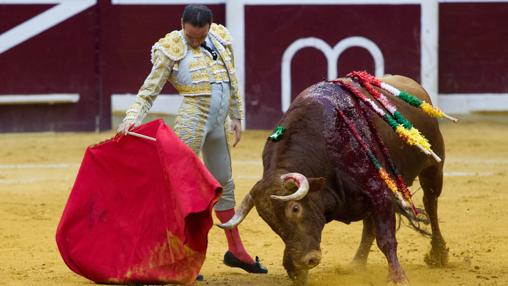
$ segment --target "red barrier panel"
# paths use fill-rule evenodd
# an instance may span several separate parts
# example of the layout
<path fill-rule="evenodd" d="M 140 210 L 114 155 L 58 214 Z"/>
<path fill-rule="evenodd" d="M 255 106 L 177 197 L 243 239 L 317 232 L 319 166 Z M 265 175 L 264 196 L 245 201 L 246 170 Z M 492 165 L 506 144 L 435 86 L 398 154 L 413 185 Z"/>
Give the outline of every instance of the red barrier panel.
<path fill-rule="evenodd" d="M 281 81 L 282 74 L 281 67 L 283 56 L 289 47 L 299 39 L 312 37 L 323 41 L 330 51 L 342 40 L 356 42 L 350 37 L 362 37 L 370 41 L 379 48 L 384 59 L 384 71 L 388 73 L 403 74 L 419 80 L 420 76 L 420 5 L 412 5 L 270 5 L 268 6 L 247 6 L 245 10 L 245 31 L 246 37 L 245 48 L 247 128 L 256 128 L 271 129 L 282 113 L 281 97 L 284 93 Z M 306 87 L 314 83 L 328 78 L 326 53 L 330 57 L 338 70 L 337 76 L 342 76 L 353 70 L 366 70 L 374 74 L 375 67 L 372 55 L 367 49 L 355 47 L 345 49 L 338 59 L 331 51 L 327 52 L 311 47 L 306 47 L 298 51 L 291 60 L 290 78 L 282 80 L 289 83 L 291 90 L 290 96 L 293 98 Z"/>
<path fill-rule="evenodd" d="M 0 105 L 0 132 L 35 131 L 45 131 L 96 130 L 96 121 L 103 122 L 106 127 L 109 123 L 109 112 L 100 114 L 107 99 L 98 97 L 97 76 L 98 64 L 96 34 L 97 8 L 93 6 L 77 14 L 69 17 L 57 25 L 45 27 L 41 33 L 32 35 L 27 39 L 0 54 L 0 95 L 31 95 L 74 94 L 80 97 L 78 103 L 48 104 Z M 48 18 L 54 17 L 55 5 L 0 5 L 0 14 L 2 33 L 35 18 L 39 13 L 51 13 Z M 33 22 L 36 28 L 47 24 L 49 20 Z M 63 9 L 58 13 L 71 15 L 73 6 L 68 9 Z M 12 39 L 20 38 L 20 35 L 12 35 Z"/>
<path fill-rule="evenodd" d="M 508 50 L 508 2 L 504 3 L 440 3 L 439 62 L 439 92 L 444 93 L 508 93 L 508 58 L 507 54 Z"/>

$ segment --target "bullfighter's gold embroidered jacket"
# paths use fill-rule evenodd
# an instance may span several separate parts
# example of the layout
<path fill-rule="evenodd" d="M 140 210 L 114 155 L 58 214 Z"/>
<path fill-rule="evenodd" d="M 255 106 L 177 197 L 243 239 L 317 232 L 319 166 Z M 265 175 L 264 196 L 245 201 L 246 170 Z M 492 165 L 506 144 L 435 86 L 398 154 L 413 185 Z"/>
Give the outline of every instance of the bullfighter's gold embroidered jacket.
<path fill-rule="evenodd" d="M 186 97 L 211 96 L 211 82 L 229 82 L 231 87 L 229 114 L 230 118 L 243 119 L 244 114 L 242 101 L 239 91 L 234 63 L 231 33 L 224 26 L 212 23 L 209 33 L 209 38 L 219 54 L 217 60 L 213 60 L 210 56 L 206 55 L 207 52 L 198 47 L 194 49 L 187 44 L 183 30 L 173 31 L 153 45 L 151 53 L 152 69 L 139 91 L 135 101 L 126 112 L 125 121 L 139 125 L 146 116 L 154 101 L 167 81 L 173 85 L 180 95 L 184 95 L 184 102 Z"/>

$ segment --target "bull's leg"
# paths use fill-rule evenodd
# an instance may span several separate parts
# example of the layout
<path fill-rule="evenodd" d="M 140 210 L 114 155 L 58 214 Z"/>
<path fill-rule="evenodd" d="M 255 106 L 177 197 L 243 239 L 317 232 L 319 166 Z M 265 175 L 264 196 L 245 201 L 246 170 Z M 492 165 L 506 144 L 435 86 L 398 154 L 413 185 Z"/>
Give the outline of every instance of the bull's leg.
<path fill-rule="evenodd" d="M 430 221 L 432 231 L 431 250 L 425 257 L 425 262 L 432 267 L 439 267 L 446 266 L 448 262 L 448 249 L 440 230 L 437 211 L 438 207 L 438 198 L 442 191 L 443 179 L 443 172 L 442 165 L 436 165 L 428 168 L 422 171 L 419 176 L 420 184 L 424 192 L 423 201 L 425 209 Z"/>
<path fill-rule="evenodd" d="M 396 284 L 405 284 L 409 282 L 398 260 L 397 253 L 397 243 L 395 235 L 396 231 L 396 227 L 395 212 L 390 198 L 386 198 L 383 203 L 375 205 L 374 221 L 375 225 L 376 241 L 379 248 L 383 253 L 387 259 L 389 267 L 389 279 Z"/>
<path fill-rule="evenodd" d="M 366 264 L 369 253 L 373 242 L 375 238 L 375 223 L 371 215 L 363 220 L 363 227 L 361 241 L 358 249 L 353 260 L 353 265 L 358 265 L 362 266 Z"/>

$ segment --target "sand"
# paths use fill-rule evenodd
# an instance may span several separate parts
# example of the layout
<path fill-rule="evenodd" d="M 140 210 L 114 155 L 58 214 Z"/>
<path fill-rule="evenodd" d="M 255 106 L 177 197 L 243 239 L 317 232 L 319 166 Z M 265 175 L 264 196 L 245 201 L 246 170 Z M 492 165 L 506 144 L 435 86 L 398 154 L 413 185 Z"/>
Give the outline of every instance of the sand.
<path fill-rule="evenodd" d="M 423 259 L 430 248 L 430 240 L 418 234 L 403 224 L 397 234 L 399 244 L 398 255 L 412 285 L 508 285 L 508 190 L 508 126 L 507 121 L 489 120 L 466 120 L 458 124 L 441 123 L 446 145 L 445 181 L 439 209 L 441 228 L 450 250 L 449 265 L 444 268 L 428 268 Z M 111 137 L 113 132 L 98 133 L 56 133 L 0 134 L 0 285 L 89 285 L 93 283 L 73 273 L 66 266 L 58 253 L 54 237 L 56 227 L 73 183 L 86 146 Z M 254 255 L 258 255 L 269 269 L 269 275 L 253 275 L 222 265 L 222 257 L 226 248 L 225 236 L 221 230 L 215 227 L 210 231 L 207 258 L 201 272 L 206 280 L 195 285 L 291 285 L 282 265 L 283 242 L 260 218 L 254 210 L 242 224 L 240 230 L 247 249 Z M 361 222 L 348 225 L 333 221 L 325 227 L 322 244 L 323 258 L 321 264 L 310 271 L 309 285 L 386 285 L 387 265 L 385 258 L 375 245 L 372 249 L 366 269 L 349 268 L 349 264 L 359 243 L 361 231 Z M 261 153 L 268 131 L 246 131 L 241 142 L 233 151 L 233 170 L 237 188 L 237 200 L 241 198 L 260 177 L 262 172 Z M 421 206 L 421 190 L 416 195 L 416 203 Z M 418 190 L 417 183 L 411 190 Z"/>

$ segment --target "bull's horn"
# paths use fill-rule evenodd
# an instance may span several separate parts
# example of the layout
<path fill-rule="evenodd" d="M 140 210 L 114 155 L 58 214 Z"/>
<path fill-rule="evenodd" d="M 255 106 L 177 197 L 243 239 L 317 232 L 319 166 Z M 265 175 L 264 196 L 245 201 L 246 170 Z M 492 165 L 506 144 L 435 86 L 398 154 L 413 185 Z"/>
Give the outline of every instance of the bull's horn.
<path fill-rule="evenodd" d="M 250 193 L 248 193 L 244 198 L 235 213 L 233 217 L 227 222 L 221 224 L 217 224 L 218 227 L 225 229 L 231 229 L 235 227 L 239 224 L 240 224 L 250 211 L 254 205 L 253 199 Z"/>
<path fill-rule="evenodd" d="M 296 200 L 300 200 L 304 198 L 308 193 L 309 189 L 309 184 L 307 178 L 303 175 L 299 173 L 289 173 L 281 176 L 281 180 L 284 182 L 290 179 L 293 179 L 297 181 L 297 185 L 299 186 L 298 190 L 292 194 L 285 196 L 270 195 L 273 200 L 274 199 L 284 201 Z"/>

